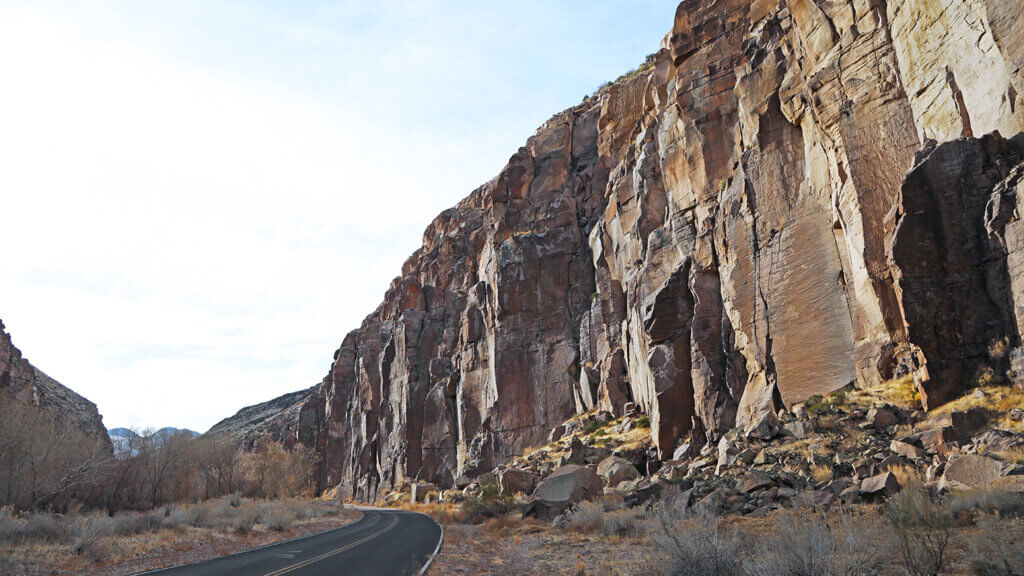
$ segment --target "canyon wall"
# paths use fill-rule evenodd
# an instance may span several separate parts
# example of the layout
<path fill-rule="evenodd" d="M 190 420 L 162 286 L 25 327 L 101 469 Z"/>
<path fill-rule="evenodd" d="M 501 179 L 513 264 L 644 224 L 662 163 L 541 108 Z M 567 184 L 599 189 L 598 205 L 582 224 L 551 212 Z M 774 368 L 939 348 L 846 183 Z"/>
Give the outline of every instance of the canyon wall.
<path fill-rule="evenodd" d="M 913 374 L 928 408 L 952 398 L 979 378 L 1016 377 L 1021 371 L 1020 331 L 1024 310 L 1020 221 L 1022 132 L 1024 122 L 1024 12 L 1018 0 L 685 0 L 653 63 L 546 122 L 497 176 L 435 219 L 376 310 L 345 338 L 324 381 L 297 412 L 296 438 L 322 453 L 321 486 L 340 486 L 342 496 L 369 500 L 408 479 L 421 479 L 449 487 L 460 474 L 477 475 L 548 439 L 551 429 L 575 413 L 597 408 L 619 413 L 629 401 L 651 416 L 653 443 L 669 455 L 683 437 L 709 441 L 761 411 L 789 405 L 851 385 L 866 386 Z"/>
<path fill-rule="evenodd" d="M 88 434 L 97 436 L 110 448 L 111 442 L 96 405 L 53 379 L 31 364 L 13 344 L 11 337 L 6 331 L 3 322 L 0 320 L 0 402 L 13 401 L 40 407 L 47 411 L 73 423 Z"/>

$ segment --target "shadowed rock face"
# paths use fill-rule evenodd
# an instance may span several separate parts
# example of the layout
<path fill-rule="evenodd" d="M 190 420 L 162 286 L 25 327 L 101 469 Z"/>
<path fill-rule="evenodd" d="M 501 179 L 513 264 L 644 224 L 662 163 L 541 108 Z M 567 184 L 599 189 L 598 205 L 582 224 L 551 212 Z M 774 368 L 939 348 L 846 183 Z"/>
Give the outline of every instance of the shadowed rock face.
<path fill-rule="evenodd" d="M 222 420 L 209 429 L 204 435 L 209 436 L 226 435 L 236 438 L 245 448 L 250 449 L 264 439 L 283 443 L 287 446 L 294 445 L 297 440 L 297 429 L 302 421 L 302 408 L 315 392 L 312 388 L 283 395 L 267 402 L 243 408 L 234 415 Z"/>
<path fill-rule="evenodd" d="M 343 495 L 366 499 L 409 478 L 451 486 L 456 476 L 481 474 L 547 437 L 550 429 L 577 411 L 599 408 L 619 413 L 629 401 L 651 416 L 653 442 L 668 455 L 684 435 L 710 441 L 761 412 L 853 384 L 866 385 L 914 372 L 929 405 L 959 392 L 972 372 L 990 363 L 989 343 L 1004 338 L 1007 362 L 1019 357 L 1021 232 L 1016 228 L 1018 140 L 959 140 L 998 131 L 1009 137 L 1024 128 L 1024 24 L 1017 0 L 831 0 L 685 0 L 650 69 L 628 78 L 547 121 L 496 177 L 435 220 L 375 311 L 344 339 L 327 376 L 298 412 L 295 437 L 323 454 L 322 486 L 341 486 Z M 922 157 L 905 183 L 917 152 L 929 141 L 951 142 Z"/>
<path fill-rule="evenodd" d="M 0 394 L 19 402 L 42 407 L 53 414 L 68 419 L 85 432 L 99 436 L 110 446 L 110 440 L 95 404 L 62 385 L 32 365 L 22 355 L 20 350 L 13 345 L 11 337 L 6 331 L 2 321 L 0 321 Z"/>

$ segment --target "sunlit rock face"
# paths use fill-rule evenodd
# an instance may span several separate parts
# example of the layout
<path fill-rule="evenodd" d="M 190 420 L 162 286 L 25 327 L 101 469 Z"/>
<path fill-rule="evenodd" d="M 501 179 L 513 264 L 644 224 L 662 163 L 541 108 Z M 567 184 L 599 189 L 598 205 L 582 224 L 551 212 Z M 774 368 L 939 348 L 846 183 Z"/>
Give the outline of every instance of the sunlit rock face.
<path fill-rule="evenodd" d="M 873 384 L 913 372 L 929 406 L 958 394 L 981 369 L 1004 370 L 1020 356 L 1022 231 L 1018 229 L 1020 139 L 1011 139 L 1024 128 L 1024 14 L 1017 0 L 684 0 L 651 68 L 625 79 L 544 124 L 499 175 L 434 220 L 378 308 L 345 338 L 324 381 L 300 410 L 296 436 L 323 454 L 320 482 L 325 487 L 341 486 L 342 495 L 370 500 L 403 480 L 419 479 L 450 487 L 457 476 L 484 473 L 528 447 L 544 443 L 551 428 L 580 410 L 600 409 L 619 412 L 631 401 L 651 416 L 653 442 L 668 455 L 684 435 L 708 441 L 759 413 L 847 386 Z"/>

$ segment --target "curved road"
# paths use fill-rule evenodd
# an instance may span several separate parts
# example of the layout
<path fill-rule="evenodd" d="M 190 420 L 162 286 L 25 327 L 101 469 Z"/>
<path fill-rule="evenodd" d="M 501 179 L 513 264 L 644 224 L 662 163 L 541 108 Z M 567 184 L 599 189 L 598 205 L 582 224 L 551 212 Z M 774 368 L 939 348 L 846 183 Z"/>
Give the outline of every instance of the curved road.
<path fill-rule="evenodd" d="M 164 576 L 342 576 L 415 576 L 437 547 L 441 534 L 441 527 L 426 515 L 396 510 L 362 509 L 363 517 L 355 523 L 322 533 L 199 563 L 144 573 Z"/>

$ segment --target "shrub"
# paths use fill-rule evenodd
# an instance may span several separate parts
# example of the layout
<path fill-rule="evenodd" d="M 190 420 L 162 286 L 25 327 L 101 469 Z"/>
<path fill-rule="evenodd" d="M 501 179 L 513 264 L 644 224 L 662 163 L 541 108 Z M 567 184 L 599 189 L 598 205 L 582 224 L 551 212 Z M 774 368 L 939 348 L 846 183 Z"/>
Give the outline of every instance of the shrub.
<path fill-rule="evenodd" d="M 977 520 L 978 530 L 968 536 L 964 559 L 965 568 L 974 576 L 1012 576 L 1024 574 L 1024 527 L 1019 523 L 1011 523 L 991 515 L 986 515 Z"/>
<path fill-rule="evenodd" d="M 919 484 L 910 484 L 889 501 L 887 508 L 887 517 L 895 532 L 900 561 L 905 570 L 913 576 L 934 576 L 943 572 L 948 563 L 948 555 L 956 527 L 955 518 L 948 505 L 932 498 L 928 491 Z"/>
<path fill-rule="evenodd" d="M 744 574 L 742 562 L 743 543 L 737 531 L 726 529 L 719 518 L 694 516 L 662 507 L 656 512 L 654 522 L 655 529 L 653 540 L 665 555 L 665 561 L 657 568 L 660 576 L 740 576 Z"/>
<path fill-rule="evenodd" d="M 644 414 L 637 418 L 636 423 L 637 427 L 642 428 L 650 428 L 651 424 L 649 416 Z"/>
<path fill-rule="evenodd" d="M 866 519 L 841 516 L 832 526 L 823 514 L 808 514 L 785 513 L 775 518 L 769 532 L 770 536 L 762 540 L 755 555 L 751 556 L 745 563 L 748 573 L 763 576 L 869 576 L 881 573 L 887 566 L 891 554 L 882 530 L 873 522 Z"/>
<path fill-rule="evenodd" d="M 92 551 L 99 538 L 103 536 L 107 531 L 104 523 L 94 517 L 81 517 L 76 519 L 68 525 L 66 536 L 72 552 L 80 555 Z"/>
<path fill-rule="evenodd" d="M 578 503 L 568 515 L 568 528 L 575 531 L 580 532 L 592 533 L 601 529 L 604 523 L 604 510 L 602 505 L 594 502 L 586 501 Z"/>
<path fill-rule="evenodd" d="M 1024 495 L 1017 493 L 1003 491 L 987 488 L 979 488 L 967 491 L 955 493 L 950 496 L 948 503 L 951 513 L 957 517 L 970 512 L 978 511 L 989 514 L 997 514 L 1001 516 L 1024 516 Z"/>
<path fill-rule="evenodd" d="M 589 533 L 599 532 L 607 536 L 614 535 L 624 536 L 643 532 L 643 526 L 645 519 L 645 514 L 643 510 L 638 508 L 629 509 L 617 505 L 621 503 L 621 499 L 616 504 L 613 500 L 610 509 L 604 504 L 586 501 L 578 503 L 568 515 L 568 528 L 575 531 Z"/>
<path fill-rule="evenodd" d="M 296 515 L 284 505 L 273 504 L 264 508 L 261 517 L 261 523 L 268 528 L 274 531 L 281 531 L 290 529 L 296 520 Z"/>
<path fill-rule="evenodd" d="M 260 509 L 257 506 L 250 504 L 242 506 L 241 504 L 236 510 L 234 516 L 231 522 L 232 529 L 235 533 L 244 534 L 251 532 L 255 524 L 260 521 L 261 515 Z"/>
<path fill-rule="evenodd" d="M 462 502 L 459 506 L 463 522 L 477 525 L 487 519 L 505 515 L 512 511 L 515 506 L 514 496 L 503 492 L 497 484 L 492 483 L 482 485 L 479 491 Z"/>

